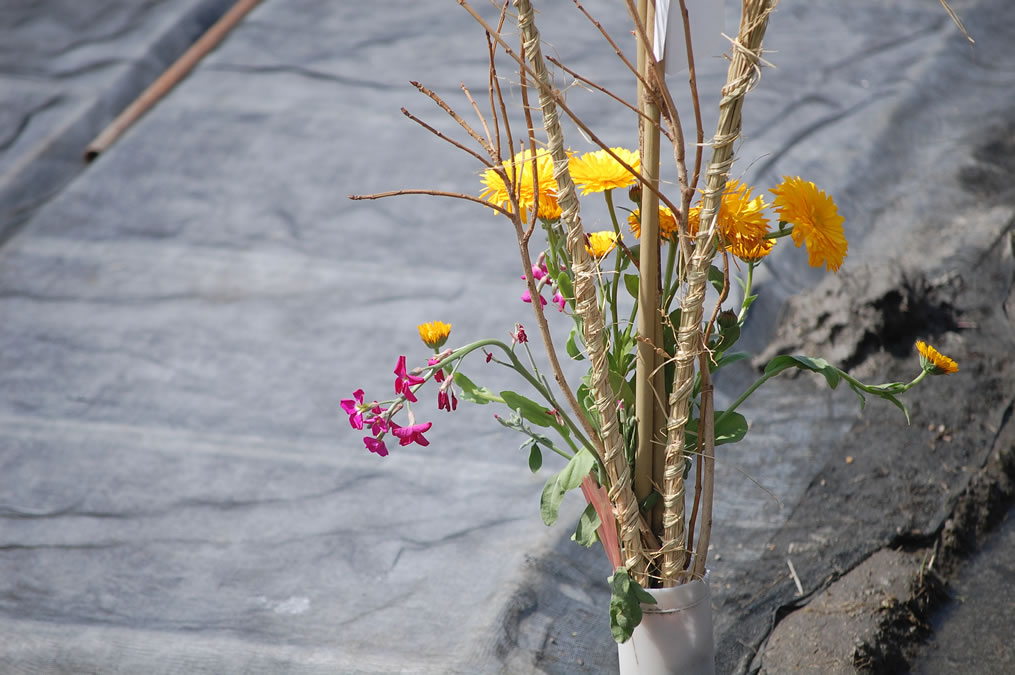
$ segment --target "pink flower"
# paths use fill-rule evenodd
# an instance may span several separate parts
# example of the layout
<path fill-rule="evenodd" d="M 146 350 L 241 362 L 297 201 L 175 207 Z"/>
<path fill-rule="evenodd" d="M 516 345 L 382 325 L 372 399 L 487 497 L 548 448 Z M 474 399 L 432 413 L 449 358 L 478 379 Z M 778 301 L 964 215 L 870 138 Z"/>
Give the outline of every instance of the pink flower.
<path fill-rule="evenodd" d="M 446 410 L 450 412 L 457 409 L 457 400 L 453 387 L 450 388 L 450 394 L 442 387 L 438 393 L 438 408 Z"/>
<path fill-rule="evenodd" d="M 389 454 L 384 442 L 380 439 L 369 436 L 365 436 L 363 440 L 367 448 L 370 452 L 375 453 L 383 457 Z"/>
<path fill-rule="evenodd" d="M 511 334 L 513 342 L 522 343 L 526 343 L 528 339 L 523 327 L 521 324 L 516 324 L 516 332 Z"/>
<path fill-rule="evenodd" d="M 391 432 L 400 439 L 399 446 L 406 446 L 414 442 L 422 446 L 428 446 L 430 442 L 421 435 L 431 429 L 432 423 L 427 422 L 422 424 L 415 424 L 404 427 L 399 426 L 393 422 L 391 425 Z"/>
<path fill-rule="evenodd" d="M 532 276 L 534 280 L 538 281 L 542 279 L 548 274 L 548 270 L 544 262 L 537 265 L 532 265 L 531 270 Z M 522 275 L 520 278 L 524 280 L 526 279 L 526 275 Z"/>
<path fill-rule="evenodd" d="M 376 406 L 372 411 L 375 415 L 366 421 L 370 426 L 372 432 L 375 436 L 387 431 L 388 431 L 388 422 L 383 418 L 383 414 L 387 410 Z"/>
<path fill-rule="evenodd" d="M 566 300 L 562 294 L 558 291 L 553 295 L 552 301 L 559 306 L 559 311 L 563 312 L 566 304 Z"/>
<path fill-rule="evenodd" d="M 445 381 L 445 374 L 443 369 L 438 369 L 434 374 L 434 380 L 439 383 Z"/>
<path fill-rule="evenodd" d="M 404 395 L 406 399 L 411 402 L 417 402 L 418 399 L 415 397 L 410 387 L 424 383 L 424 378 L 406 373 L 406 357 L 403 355 L 399 357 L 393 372 L 396 376 L 394 387 L 395 393 Z"/>
<path fill-rule="evenodd" d="M 352 428 L 362 430 L 364 423 L 362 413 L 367 407 L 363 405 L 364 390 L 358 389 L 353 394 L 354 399 L 344 399 L 340 401 L 341 408 L 349 415 L 349 421 Z"/>
<path fill-rule="evenodd" d="M 521 296 L 521 300 L 526 303 L 531 303 L 532 301 L 530 290 L 526 289 Z M 540 301 L 543 306 L 547 305 L 547 302 L 544 297 L 540 293 L 539 297 Z"/>

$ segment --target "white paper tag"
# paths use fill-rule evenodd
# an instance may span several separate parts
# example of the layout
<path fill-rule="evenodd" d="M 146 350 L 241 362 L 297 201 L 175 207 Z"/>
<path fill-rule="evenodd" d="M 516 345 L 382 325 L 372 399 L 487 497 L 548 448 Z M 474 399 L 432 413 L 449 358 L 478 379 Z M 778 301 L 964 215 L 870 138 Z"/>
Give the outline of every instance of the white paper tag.
<path fill-rule="evenodd" d="M 700 64 L 706 60 L 722 55 L 726 42 L 722 37 L 724 26 L 725 0 L 685 0 L 689 18 L 695 63 Z M 665 73 L 674 74 L 687 69 L 687 64 L 684 29 L 679 0 L 656 0 L 654 47 L 654 54 L 657 61 L 666 56 Z"/>

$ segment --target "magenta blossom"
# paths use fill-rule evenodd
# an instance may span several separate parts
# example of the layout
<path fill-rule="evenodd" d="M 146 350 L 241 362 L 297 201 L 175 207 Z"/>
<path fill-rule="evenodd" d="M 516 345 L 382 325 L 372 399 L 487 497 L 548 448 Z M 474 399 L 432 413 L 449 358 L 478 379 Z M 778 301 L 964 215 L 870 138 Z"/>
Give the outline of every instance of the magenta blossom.
<path fill-rule="evenodd" d="M 439 383 L 443 382 L 445 379 L 445 374 L 443 369 L 437 369 L 434 374 L 434 380 Z"/>
<path fill-rule="evenodd" d="M 430 442 L 421 435 L 431 429 L 432 423 L 428 422 L 421 424 L 415 424 L 403 427 L 391 422 L 391 432 L 400 439 L 399 446 L 405 446 L 414 442 L 422 446 L 428 446 Z"/>
<path fill-rule="evenodd" d="M 383 414 L 387 410 L 379 407 L 376 407 L 372 409 L 374 416 L 366 421 L 370 426 L 372 432 L 375 436 L 388 431 L 388 422 L 384 419 Z"/>
<path fill-rule="evenodd" d="M 521 324 L 516 324 L 516 332 L 511 334 L 513 342 L 522 343 L 526 343 L 528 340 L 526 332 Z"/>
<path fill-rule="evenodd" d="M 544 278 L 548 274 L 548 270 L 544 262 L 537 265 L 532 265 L 531 270 L 532 276 L 534 280 L 538 281 Z M 520 278 L 524 280 L 526 279 L 526 275 L 522 275 Z"/>
<path fill-rule="evenodd" d="M 399 357 L 393 372 L 396 376 L 394 387 L 395 393 L 404 395 L 406 399 L 411 402 L 417 402 L 418 399 L 415 397 L 410 387 L 424 383 L 424 378 L 418 376 L 407 374 L 406 367 L 406 357 L 403 355 Z"/>
<path fill-rule="evenodd" d="M 438 393 L 438 408 L 443 409 L 449 412 L 457 409 L 457 400 L 453 386 L 450 390 L 450 394 L 442 387 Z"/>
<path fill-rule="evenodd" d="M 521 300 L 526 303 L 531 303 L 532 301 L 530 292 L 527 288 L 521 296 Z M 539 298 L 541 305 L 546 306 L 548 301 L 544 298 L 540 293 Z"/>
<path fill-rule="evenodd" d="M 370 408 L 363 405 L 364 390 L 358 388 L 353 394 L 354 399 L 342 399 L 340 402 L 341 407 L 349 416 L 349 421 L 352 428 L 361 430 L 364 426 L 364 422 L 362 414 L 363 411 Z"/>
<path fill-rule="evenodd" d="M 367 448 L 370 452 L 375 453 L 383 457 L 388 455 L 388 451 L 383 440 L 369 436 L 365 436 L 363 440 Z"/>
<path fill-rule="evenodd" d="M 562 294 L 558 291 L 553 295 L 552 301 L 559 306 L 559 311 L 563 312 L 566 304 L 566 300 Z"/>

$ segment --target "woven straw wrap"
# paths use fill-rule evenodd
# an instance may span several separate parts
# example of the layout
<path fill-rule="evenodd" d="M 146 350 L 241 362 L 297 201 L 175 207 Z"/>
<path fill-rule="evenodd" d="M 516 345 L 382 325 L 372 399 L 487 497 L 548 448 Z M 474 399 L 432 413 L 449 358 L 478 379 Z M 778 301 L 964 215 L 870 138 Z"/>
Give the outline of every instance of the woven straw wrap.
<path fill-rule="evenodd" d="M 595 266 L 586 249 L 585 235 L 579 214 L 579 203 L 570 173 L 552 87 L 541 51 L 539 31 L 535 27 L 532 7 L 529 0 L 514 0 L 526 56 L 532 66 L 539 93 L 539 100 L 548 141 L 548 151 L 554 161 L 554 173 L 558 187 L 557 198 L 562 211 L 561 217 L 567 228 L 567 247 L 571 256 L 576 300 L 576 311 L 583 321 L 585 345 L 588 351 L 592 374 L 591 389 L 600 419 L 604 453 L 602 458 L 611 482 L 609 497 L 619 524 L 623 560 L 632 577 L 644 585 L 647 562 L 642 547 L 642 530 L 646 527 L 631 486 L 631 472 L 624 454 L 624 441 L 619 429 L 615 396 L 610 385 L 604 319 L 596 297 Z"/>
<path fill-rule="evenodd" d="M 662 562 L 660 571 L 664 587 L 687 580 L 684 570 L 687 554 L 684 527 L 684 456 L 685 430 L 689 415 L 692 390 L 695 377 L 695 362 L 703 346 L 702 318 L 708 270 L 716 253 L 717 215 L 734 156 L 733 145 L 741 130 L 741 114 L 744 97 L 757 80 L 762 42 L 774 0 L 744 0 L 738 38 L 733 43 L 733 53 L 720 106 L 720 116 L 716 134 L 712 140 L 713 153 L 706 172 L 706 184 L 703 191 L 699 230 L 694 243 L 694 251 L 687 266 L 686 290 L 681 302 L 681 318 L 678 330 L 673 389 L 669 398 L 670 407 L 664 468 Z M 702 575 L 711 521 L 711 495 L 707 494 L 702 503 L 702 525 L 694 571 L 697 576 Z M 714 462 L 714 441 L 710 419 L 699 424 L 706 443 L 701 460 L 708 463 Z M 703 401 L 702 410 L 710 414 L 712 406 Z M 702 397 L 711 396 L 711 392 L 703 391 Z"/>

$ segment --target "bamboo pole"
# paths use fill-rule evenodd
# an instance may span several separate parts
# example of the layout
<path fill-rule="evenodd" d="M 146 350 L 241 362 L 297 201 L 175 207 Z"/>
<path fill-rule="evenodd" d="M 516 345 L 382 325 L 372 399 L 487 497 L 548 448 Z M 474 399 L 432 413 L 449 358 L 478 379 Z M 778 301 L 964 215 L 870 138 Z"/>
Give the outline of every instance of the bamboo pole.
<path fill-rule="evenodd" d="M 623 560 L 631 576 L 643 586 L 647 584 L 646 563 L 641 537 L 645 525 L 632 489 L 630 469 L 624 455 L 624 441 L 619 429 L 615 396 L 610 385 L 604 319 L 596 296 L 595 267 L 586 249 L 585 235 L 579 214 L 579 202 L 568 168 L 568 160 L 552 88 L 541 51 L 540 37 L 534 23 L 533 11 L 529 0 L 513 0 L 518 13 L 518 23 L 524 43 L 525 54 L 532 65 L 548 141 L 548 150 L 554 161 L 554 172 L 558 185 L 558 202 L 562 210 L 562 219 L 567 225 L 567 246 L 572 258 L 577 312 L 583 319 L 584 339 L 591 364 L 592 379 L 590 387 L 600 419 L 600 428 L 604 449 L 603 461 L 611 482 L 609 496 L 615 510 L 619 526 Z"/>
<path fill-rule="evenodd" d="M 113 120 L 86 148 L 84 155 L 85 162 L 91 162 L 112 145 L 121 135 L 170 91 L 211 51 L 215 48 L 228 33 L 258 4 L 261 0 L 237 0 L 237 2 L 167 69 L 136 99 Z"/>
<path fill-rule="evenodd" d="M 761 48 L 773 0 L 743 0 L 740 26 L 720 103 L 720 117 L 716 133 L 712 140 L 713 154 L 706 172 L 706 185 L 703 192 L 699 231 L 695 239 L 694 251 L 687 266 L 686 292 L 681 302 L 681 319 L 678 331 L 673 389 L 669 397 L 670 408 L 667 432 L 663 501 L 664 505 L 661 576 L 665 587 L 680 582 L 687 552 L 683 536 L 683 516 L 684 486 L 683 482 L 685 429 L 689 418 L 692 389 L 695 377 L 695 360 L 703 346 L 702 318 L 708 270 L 716 251 L 717 217 L 733 156 L 733 144 L 740 134 L 743 99 L 755 81 L 760 62 Z M 701 540 L 709 540 L 704 528 L 698 542 L 701 553 L 695 561 L 694 570 L 704 569 L 707 548 L 701 548 Z M 707 481 L 703 487 L 703 508 L 711 512 L 711 486 Z M 703 401 L 700 410 L 710 414 L 711 402 Z M 704 433 L 712 425 L 700 425 Z M 702 397 L 711 396 L 711 392 L 702 391 Z M 706 443 L 706 452 L 713 445 Z"/>
<path fill-rule="evenodd" d="M 661 489 L 663 483 L 664 447 L 659 444 L 659 432 L 665 422 L 665 412 L 659 405 L 664 387 L 660 359 L 655 347 L 662 347 L 662 326 L 659 314 L 661 285 L 660 268 L 659 200 L 658 196 L 660 153 L 660 112 L 653 92 L 647 89 L 644 83 L 654 81 L 649 72 L 654 68 L 653 41 L 655 18 L 655 0 L 639 0 L 637 19 L 644 28 L 649 44 L 638 39 L 637 66 L 640 77 L 638 92 L 640 138 L 641 173 L 654 189 L 643 189 L 640 207 L 639 299 L 637 324 L 638 334 L 647 338 L 652 342 L 639 341 L 637 345 L 635 403 L 635 412 L 638 423 L 638 443 L 635 456 L 635 494 L 640 503 L 648 498 L 654 488 Z M 661 533 L 663 510 L 661 501 L 651 512 L 650 523 L 654 531 Z"/>

